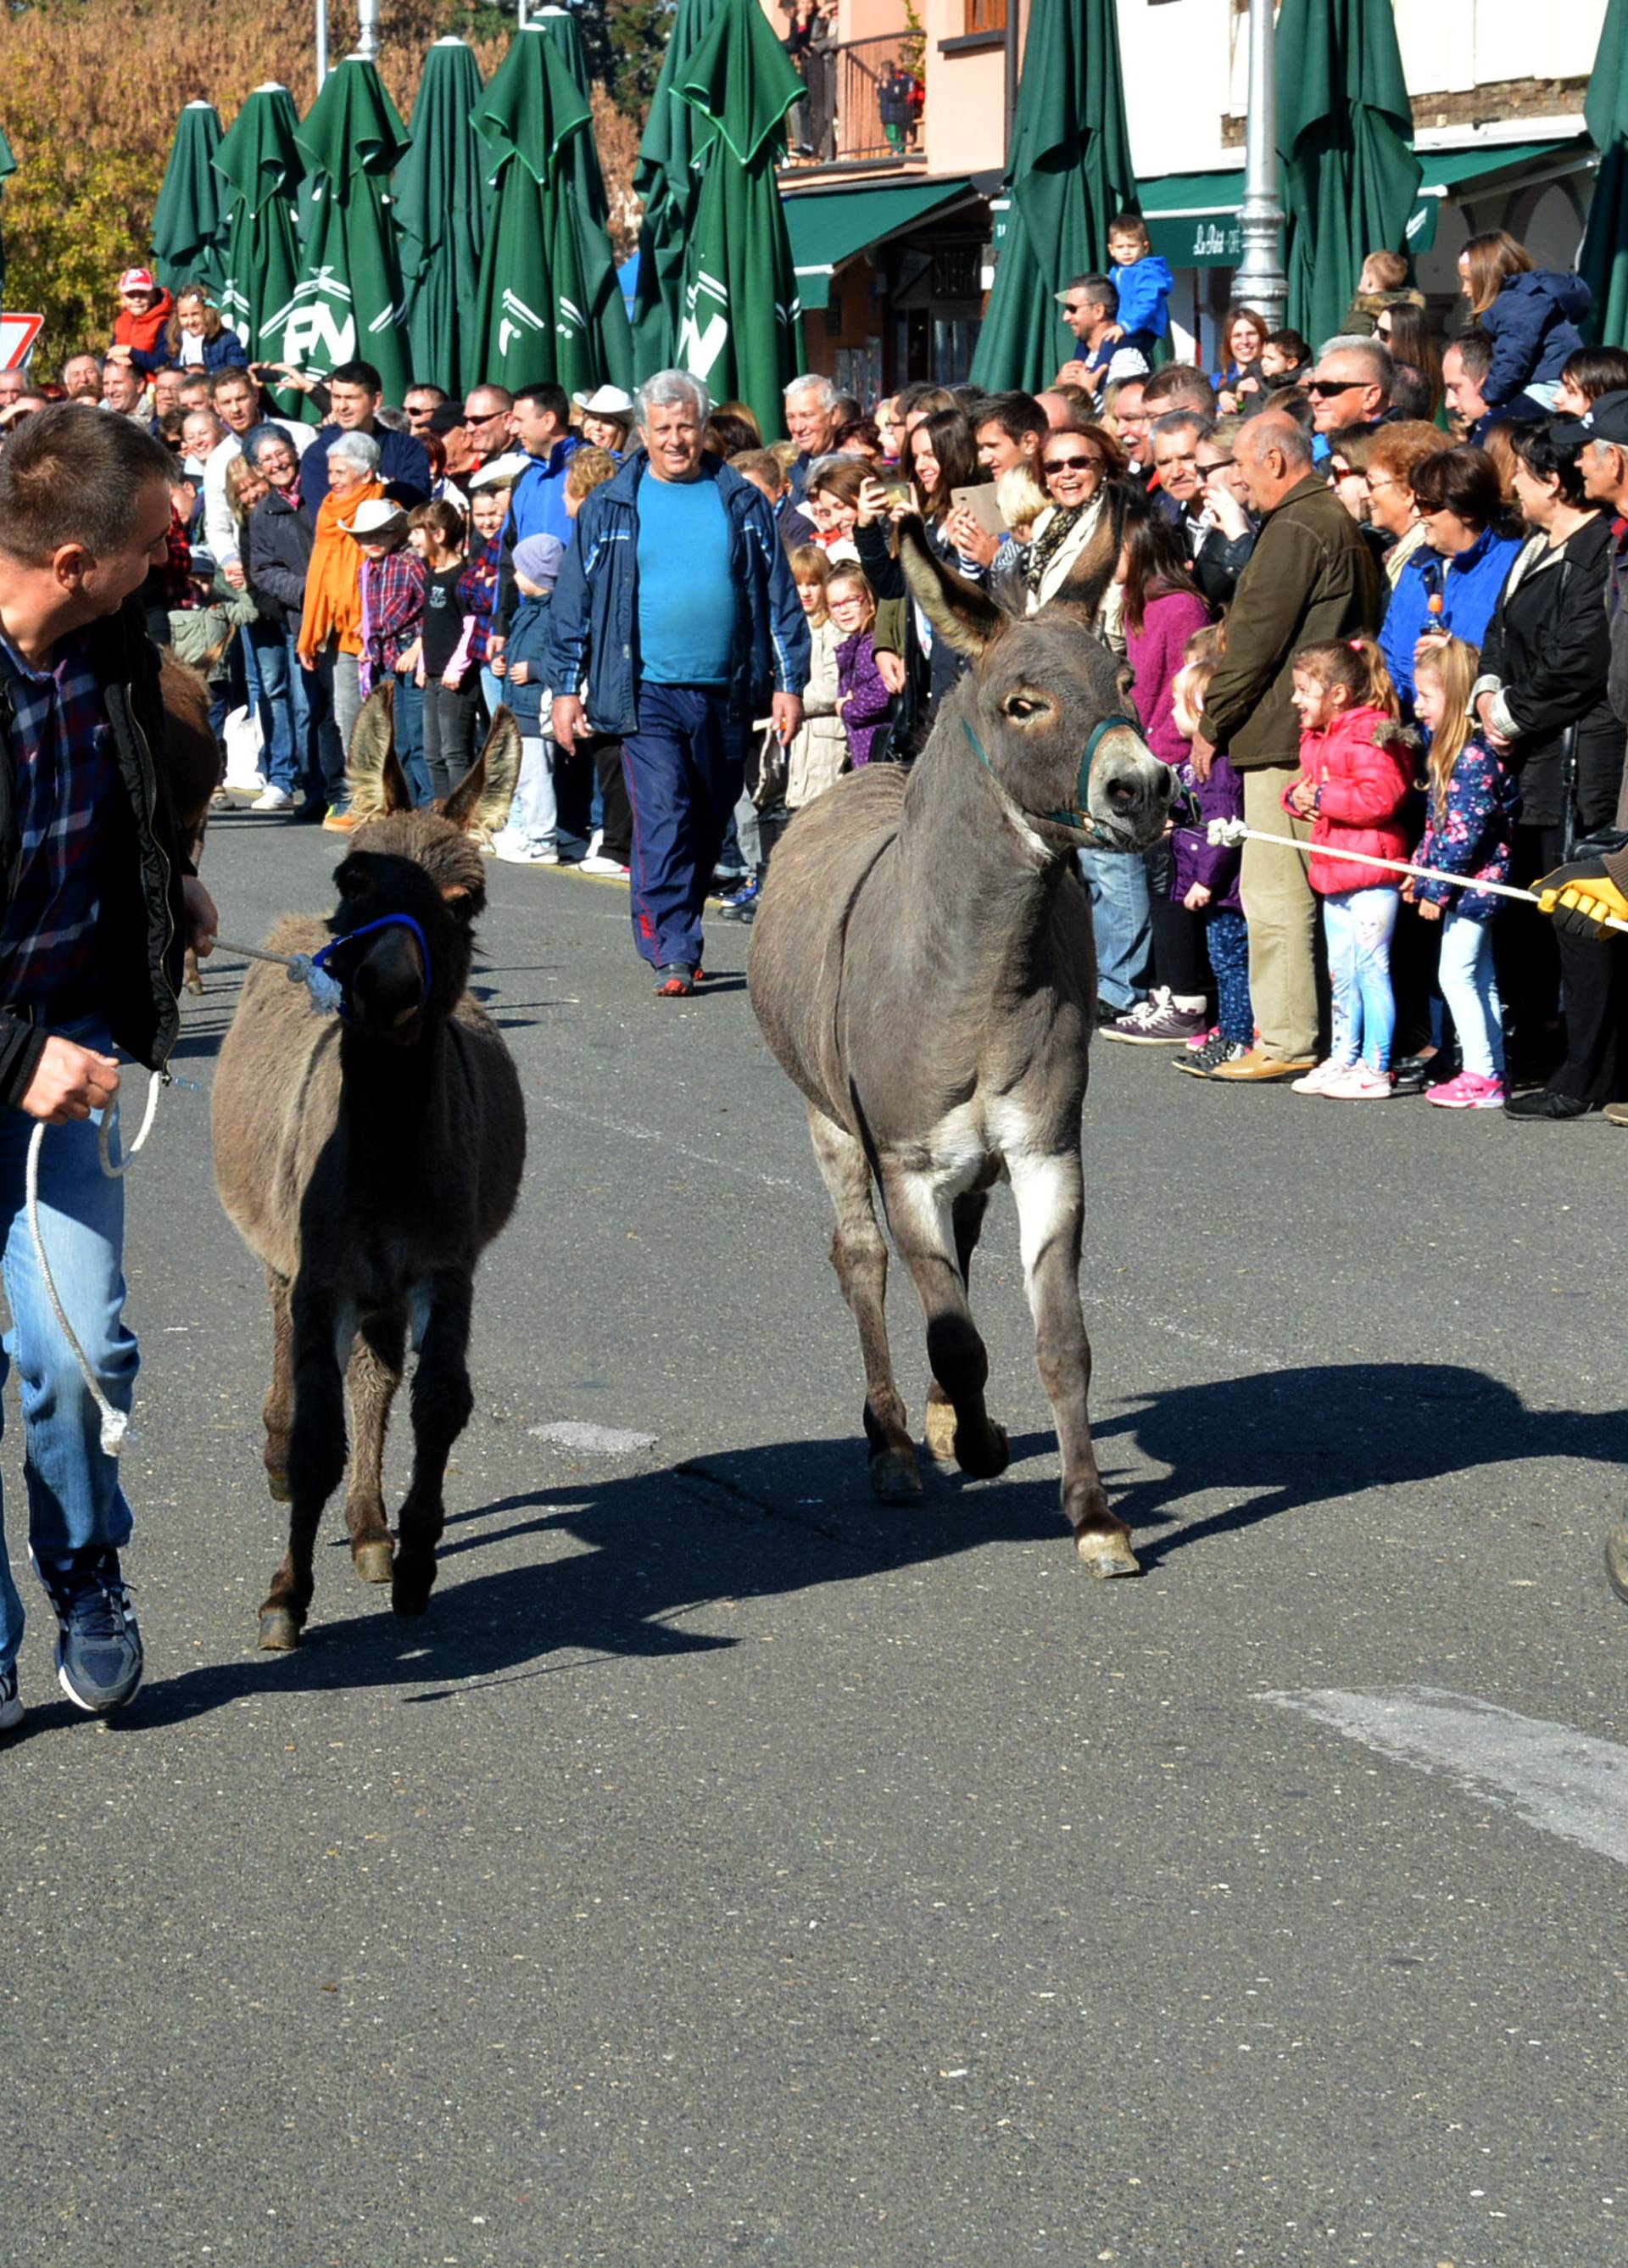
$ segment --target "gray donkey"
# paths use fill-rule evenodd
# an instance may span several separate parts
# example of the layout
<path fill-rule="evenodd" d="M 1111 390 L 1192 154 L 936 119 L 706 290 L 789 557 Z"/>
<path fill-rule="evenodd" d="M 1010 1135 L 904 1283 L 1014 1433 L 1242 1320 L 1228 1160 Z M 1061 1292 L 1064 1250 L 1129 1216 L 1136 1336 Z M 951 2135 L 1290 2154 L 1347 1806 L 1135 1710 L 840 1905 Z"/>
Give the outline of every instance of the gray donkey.
<path fill-rule="evenodd" d="M 748 968 L 752 1003 L 770 1047 L 806 1099 L 815 1155 L 837 1212 L 832 1260 L 860 1331 L 872 1487 L 884 1500 L 917 1496 L 920 1477 L 890 1356 L 884 1317 L 887 1255 L 872 1189 L 924 1307 L 931 1379 L 927 1446 L 976 1478 L 997 1476 L 1008 1463 L 1008 1435 L 986 1412 L 986 1353 L 968 1305 L 968 1271 L 994 1184 L 1012 1184 L 1041 1378 L 1055 1414 L 1062 1460 L 1062 1500 L 1082 1561 L 1098 1576 L 1139 1572 L 1126 1525 L 1109 1510 L 1087 1422 L 1090 1354 L 1078 1291 L 1083 1204 L 1081 1122 L 1096 991 L 1091 915 L 1073 855 L 1082 843 L 1133 852 L 1158 839 L 1170 800 L 1170 776 L 1126 711 L 1128 676 L 1090 627 L 1118 557 L 1118 515 L 1107 512 L 1063 599 L 1019 622 L 939 565 L 911 520 L 899 530 L 905 571 L 935 632 L 972 659 L 912 772 L 884 766 L 847 776 L 800 814 L 774 852 L 752 932 Z"/>
<path fill-rule="evenodd" d="M 389 688 L 366 703 L 353 734 L 348 770 L 358 823 L 335 878 L 340 901 L 331 918 L 287 917 L 270 935 L 274 952 L 307 954 L 324 946 L 346 995 L 341 1018 L 320 1014 L 281 968 L 255 965 L 223 1047 L 213 1099 L 216 1179 L 228 1217 L 265 1266 L 273 1312 L 274 1375 L 264 1409 L 265 1465 L 273 1498 L 290 1502 L 289 1548 L 260 1614 L 260 1645 L 276 1651 L 296 1647 L 312 1599 L 313 1545 L 322 1510 L 345 1470 L 344 1386 L 347 1372 L 356 1432 L 346 1513 L 355 1567 L 366 1581 L 392 1581 L 397 1614 L 424 1612 L 435 1578 L 447 1458 L 473 1406 L 466 1356 L 476 1263 L 510 1215 L 519 1187 L 525 1148 L 525 1109 L 516 1069 L 501 1034 L 467 992 L 474 921 L 485 905 L 485 868 L 473 831 L 502 825 L 519 770 L 519 734 L 510 713 L 500 709 L 480 757 L 443 807 L 414 811 L 394 749 Z M 381 1498 L 381 1460 L 389 1410 L 404 1366 L 409 1322 L 420 1351 L 412 1395 L 414 1462 L 394 1552 Z"/>

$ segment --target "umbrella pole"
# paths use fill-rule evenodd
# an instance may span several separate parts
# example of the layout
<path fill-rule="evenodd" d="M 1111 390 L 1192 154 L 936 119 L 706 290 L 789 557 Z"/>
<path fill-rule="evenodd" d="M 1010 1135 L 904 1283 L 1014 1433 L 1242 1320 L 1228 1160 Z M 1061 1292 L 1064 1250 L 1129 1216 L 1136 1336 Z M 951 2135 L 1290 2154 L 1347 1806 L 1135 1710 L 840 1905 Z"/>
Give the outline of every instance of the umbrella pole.
<path fill-rule="evenodd" d="M 1279 193 L 1275 140 L 1275 28 L 1272 0 L 1249 0 L 1249 80 L 1244 195 L 1238 214 L 1243 251 L 1233 281 L 1236 299 L 1258 308 L 1275 328 L 1284 322 L 1288 285 L 1281 264 L 1281 238 L 1285 217 Z"/>

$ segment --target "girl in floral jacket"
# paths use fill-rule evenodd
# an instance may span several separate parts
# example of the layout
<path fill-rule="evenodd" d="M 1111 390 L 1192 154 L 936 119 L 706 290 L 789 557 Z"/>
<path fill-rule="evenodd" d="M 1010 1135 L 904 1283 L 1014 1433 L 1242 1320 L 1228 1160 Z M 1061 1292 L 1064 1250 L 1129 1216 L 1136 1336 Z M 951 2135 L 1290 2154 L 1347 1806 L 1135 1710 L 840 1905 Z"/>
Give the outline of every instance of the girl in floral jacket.
<path fill-rule="evenodd" d="M 1417 714 L 1430 733 L 1426 828 L 1416 863 L 1482 880 L 1509 880 L 1514 824 L 1521 805 L 1520 788 L 1496 750 L 1473 730 L 1469 702 L 1479 664 L 1476 648 L 1456 639 L 1421 644 L 1415 662 Z M 1498 1108 L 1505 1098 L 1502 1013 L 1492 951 L 1491 924 L 1506 902 L 1490 892 L 1456 889 L 1443 881 L 1408 880 L 1402 894 L 1425 919 L 1442 923 L 1439 981 L 1458 1035 L 1463 1069 L 1455 1079 L 1428 1089 L 1430 1101 L 1449 1108 Z"/>

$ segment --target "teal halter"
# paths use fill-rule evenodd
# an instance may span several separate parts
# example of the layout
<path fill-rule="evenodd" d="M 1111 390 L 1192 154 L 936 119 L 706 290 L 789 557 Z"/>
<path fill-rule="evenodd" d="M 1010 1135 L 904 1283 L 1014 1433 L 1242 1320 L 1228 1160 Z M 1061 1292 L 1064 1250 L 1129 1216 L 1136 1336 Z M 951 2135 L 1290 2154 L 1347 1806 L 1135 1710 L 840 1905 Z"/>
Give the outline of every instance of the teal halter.
<path fill-rule="evenodd" d="M 1140 728 L 1135 719 L 1123 713 L 1112 713 L 1100 720 L 1088 738 L 1080 760 L 1077 784 L 1078 807 L 1044 813 L 1041 816 L 1054 823 L 1067 826 L 1086 834 L 1093 843 L 1103 844 L 1109 841 L 1099 823 L 1090 815 L 1089 803 L 1091 774 L 1098 745 L 1108 732 L 1123 726 L 1140 735 Z M 998 785 L 1007 793 L 971 724 L 963 717 L 963 728 L 974 753 Z"/>

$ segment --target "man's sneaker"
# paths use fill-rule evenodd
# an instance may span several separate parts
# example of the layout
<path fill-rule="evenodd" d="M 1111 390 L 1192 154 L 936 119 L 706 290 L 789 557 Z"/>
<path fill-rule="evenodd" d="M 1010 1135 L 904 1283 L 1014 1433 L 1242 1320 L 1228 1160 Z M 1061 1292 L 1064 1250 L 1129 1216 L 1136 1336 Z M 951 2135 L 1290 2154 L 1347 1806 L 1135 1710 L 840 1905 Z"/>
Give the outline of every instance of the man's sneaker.
<path fill-rule="evenodd" d="M 561 862 L 558 850 L 551 845 L 537 850 L 531 849 L 524 843 L 506 846 L 501 838 L 493 843 L 493 855 L 500 861 L 523 866 L 537 866 L 557 867 Z"/>
<path fill-rule="evenodd" d="M 696 981 L 700 972 L 684 964 L 669 964 L 656 968 L 656 995 L 659 998 L 689 997 L 694 992 Z"/>
<path fill-rule="evenodd" d="M 351 810 L 335 806 L 329 809 L 321 823 L 326 830 L 348 834 L 355 829 L 358 824 L 358 815 Z"/>
<path fill-rule="evenodd" d="M 1500 1108 L 1507 1097 L 1503 1082 L 1497 1078 L 1463 1071 L 1456 1078 L 1426 1089 L 1426 1100 L 1432 1104 L 1455 1109 Z"/>
<path fill-rule="evenodd" d="M 1207 1028 L 1205 1009 L 1189 1010 L 1179 1007 L 1169 989 L 1161 987 L 1140 1007 L 1104 1027 L 1104 1038 L 1145 1045 L 1182 1044 Z"/>
<path fill-rule="evenodd" d="M 262 792 L 248 806 L 251 811 L 266 813 L 284 811 L 293 807 L 294 797 L 288 789 L 275 784 L 268 784 Z"/>
<path fill-rule="evenodd" d="M 721 909 L 721 917 L 733 922 L 750 924 L 755 917 L 759 897 L 759 882 L 755 877 L 739 891 L 724 900 Z"/>
<path fill-rule="evenodd" d="M 16 1730 L 24 1721 L 25 1711 L 18 1697 L 17 1671 L 14 1665 L 0 1671 L 0 1734 Z"/>
<path fill-rule="evenodd" d="M 106 1713 L 129 1702 L 140 1686 L 143 1668 L 142 1640 L 114 1549 L 93 1546 L 60 1560 L 35 1563 L 57 1616 L 59 1632 L 56 1653 L 59 1682 L 67 1697 L 89 1713 Z"/>
<path fill-rule="evenodd" d="M 1211 1077 L 1219 1065 L 1241 1060 L 1249 1051 L 1246 1042 L 1228 1041 L 1217 1031 L 1197 1050 L 1184 1050 L 1172 1060 L 1172 1067 L 1182 1072 L 1204 1078 Z"/>
<path fill-rule="evenodd" d="M 1331 1057 L 1319 1063 L 1310 1071 L 1291 1082 L 1291 1092 L 1318 1096 L 1326 1093 L 1332 1083 L 1343 1078 L 1353 1067 Z"/>
<path fill-rule="evenodd" d="M 1393 1089 L 1390 1072 L 1378 1071 L 1360 1061 L 1343 1071 L 1322 1088 L 1324 1099 L 1350 1100 L 1391 1099 Z"/>
<path fill-rule="evenodd" d="M 743 906 L 754 901 L 759 894 L 759 878 L 753 873 L 739 889 L 725 896 L 722 902 L 725 910 Z"/>
<path fill-rule="evenodd" d="M 630 879 L 630 867 L 626 864 L 606 856 L 597 850 L 592 850 L 578 863 L 578 870 L 581 873 L 618 878 L 624 880 Z"/>

